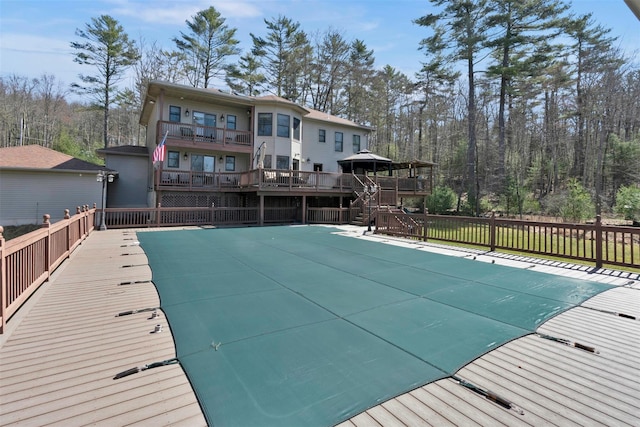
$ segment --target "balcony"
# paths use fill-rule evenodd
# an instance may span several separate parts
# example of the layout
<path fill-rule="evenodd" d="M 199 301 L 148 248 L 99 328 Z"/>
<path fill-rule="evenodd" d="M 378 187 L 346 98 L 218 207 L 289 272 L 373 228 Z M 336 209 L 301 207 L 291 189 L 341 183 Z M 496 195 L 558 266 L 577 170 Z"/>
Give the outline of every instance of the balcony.
<path fill-rule="evenodd" d="M 252 141 L 252 133 L 249 131 L 236 130 L 224 128 L 173 122 L 159 121 L 157 125 L 158 143 L 167 133 L 167 145 L 178 147 L 183 147 L 226 151 L 243 152 L 251 153 Z"/>
<path fill-rule="evenodd" d="M 337 173 L 271 169 L 258 169 L 242 172 L 203 172 L 184 170 L 169 170 L 157 169 L 155 179 L 155 189 L 161 191 L 220 191 L 224 192 L 239 191 L 284 192 L 303 194 L 320 193 L 350 193 L 363 191 L 361 180 L 349 173 Z M 429 195 L 431 191 L 430 180 L 425 178 L 371 177 L 373 182 L 377 183 L 384 194 L 388 194 L 394 204 L 398 196 L 422 196 Z"/>

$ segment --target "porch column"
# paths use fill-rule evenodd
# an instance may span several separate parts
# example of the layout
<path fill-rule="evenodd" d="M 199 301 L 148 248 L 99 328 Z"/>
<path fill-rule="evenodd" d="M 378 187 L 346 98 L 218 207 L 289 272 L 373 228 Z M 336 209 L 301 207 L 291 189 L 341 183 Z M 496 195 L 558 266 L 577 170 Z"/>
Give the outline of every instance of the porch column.
<path fill-rule="evenodd" d="M 259 226 L 263 226 L 264 224 L 264 195 L 260 195 L 259 198 Z"/>

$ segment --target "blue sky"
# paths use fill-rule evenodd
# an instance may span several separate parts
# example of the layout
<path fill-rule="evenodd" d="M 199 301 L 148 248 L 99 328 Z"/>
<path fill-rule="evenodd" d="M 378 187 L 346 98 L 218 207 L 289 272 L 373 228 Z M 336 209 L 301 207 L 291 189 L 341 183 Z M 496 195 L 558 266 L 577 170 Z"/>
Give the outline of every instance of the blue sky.
<path fill-rule="evenodd" d="M 174 47 L 171 39 L 186 29 L 185 21 L 199 11 L 213 5 L 226 18 L 228 26 L 238 28 L 237 37 L 241 42 L 240 47 L 245 51 L 251 47 L 249 32 L 260 36 L 266 33 L 264 19 L 271 19 L 281 14 L 301 23 L 301 27 L 310 35 L 331 28 L 341 31 L 347 40 L 360 39 L 374 52 L 378 69 L 389 64 L 412 78 L 420 68 L 424 55 L 417 50 L 419 42 L 426 34 L 424 29 L 412 24 L 412 20 L 434 11 L 427 0 L 190 0 L 0 0 L 0 76 L 5 77 L 13 74 L 30 77 L 52 74 L 66 86 L 76 80 L 79 73 L 91 74 L 92 70 L 74 63 L 69 42 L 79 40 L 75 35 L 76 28 L 83 28 L 92 18 L 106 13 L 118 20 L 133 39 L 143 38 L 148 42 L 156 41 L 159 45 L 169 49 Z M 630 55 L 640 48 L 640 23 L 622 0 L 573 0 L 572 11 L 579 14 L 592 12 L 596 20 L 604 26 L 612 29 L 612 34 L 619 37 L 619 46 Z"/>

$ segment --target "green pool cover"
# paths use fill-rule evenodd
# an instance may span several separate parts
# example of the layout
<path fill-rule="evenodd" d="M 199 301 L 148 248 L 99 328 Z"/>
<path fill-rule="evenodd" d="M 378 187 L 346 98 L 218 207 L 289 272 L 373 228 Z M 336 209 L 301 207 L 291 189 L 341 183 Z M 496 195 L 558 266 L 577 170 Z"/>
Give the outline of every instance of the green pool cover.
<path fill-rule="evenodd" d="M 535 331 L 543 322 L 606 289 L 606 285 L 452 257 L 339 235 L 332 228 L 303 226 L 147 232 L 137 234 L 149 261 L 155 284 L 175 340 L 177 356 L 194 389 L 210 426 L 332 426 L 388 399 L 452 374 L 469 362 L 511 340 Z"/>

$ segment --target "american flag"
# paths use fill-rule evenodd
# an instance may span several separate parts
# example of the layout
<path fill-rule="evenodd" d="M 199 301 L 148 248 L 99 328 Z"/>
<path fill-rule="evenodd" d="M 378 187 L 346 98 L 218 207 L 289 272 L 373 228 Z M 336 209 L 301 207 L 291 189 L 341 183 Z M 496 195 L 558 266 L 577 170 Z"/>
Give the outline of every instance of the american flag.
<path fill-rule="evenodd" d="M 153 162 L 154 164 L 158 162 L 163 162 L 165 157 L 165 142 L 168 134 L 168 130 L 164 136 L 161 142 L 155 149 L 153 153 Z"/>

